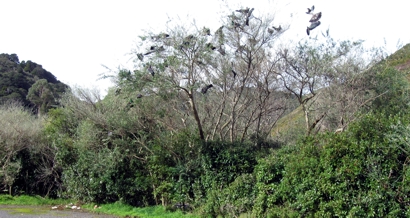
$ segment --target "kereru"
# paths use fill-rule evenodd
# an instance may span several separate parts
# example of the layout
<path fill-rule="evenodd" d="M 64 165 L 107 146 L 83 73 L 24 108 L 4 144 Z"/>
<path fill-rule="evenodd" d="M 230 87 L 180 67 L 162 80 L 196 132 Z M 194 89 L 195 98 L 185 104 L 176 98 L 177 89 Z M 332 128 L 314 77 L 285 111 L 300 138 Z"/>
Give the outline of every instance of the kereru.
<path fill-rule="evenodd" d="M 138 53 L 137 56 L 140 61 L 143 61 L 144 56 L 142 55 L 144 54 Z"/>
<path fill-rule="evenodd" d="M 213 85 L 211 84 L 208 85 L 202 88 L 201 92 L 204 94 L 206 94 L 208 90 L 209 89 L 213 87 Z"/>
<path fill-rule="evenodd" d="M 224 35 L 223 30 L 224 26 L 220 26 L 222 27 L 218 28 L 218 30 L 216 30 L 215 35 L 216 37 L 217 35 L 218 39 L 219 44 L 223 44 L 224 42 Z"/>
<path fill-rule="evenodd" d="M 307 8 L 308 11 L 305 13 L 309 14 L 313 13 L 314 9 L 315 9 L 314 4 L 311 8 Z"/>
<path fill-rule="evenodd" d="M 155 71 L 153 70 L 151 65 L 149 65 L 148 70 L 149 74 L 150 72 L 153 77 L 155 76 Z"/>
<path fill-rule="evenodd" d="M 248 7 L 245 9 L 241 9 L 235 11 L 238 12 L 245 14 L 248 14 L 250 9 Z"/>
<path fill-rule="evenodd" d="M 144 56 L 154 53 L 156 51 L 150 51 L 145 53 L 144 52 Z"/>
<path fill-rule="evenodd" d="M 216 49 L 215 45 L 214 47 L 212 43 L 208 43 L 207 42 L 206 47 L 212 50 L 215 50 Z"/>
<path fill-rule="evenodd" d="M 225 55 L 226 54 L 224 49 L 220 46 L 217 50 L 221 55 Z"/>
<path fill-rule="evenodd" d="M 322 14 L 320 11 L 319 13 L 313 14 L 313 15 L 309 22 L 315 22 L 319 21 L 322 15 Z"/>
<path fill-rule="evenodd" d="M 318 22 L 312 22 L 310 26 L 306 28 L 308 29 L 305 31 L 307 31 L 307 35 L 310 35 L 310 31 L 314 29 L 321 24 L 320 21 L 316 21 Z"/>
<path fill-rule="evenodd" d="M 279 27 L 272 26 L 273 29 L 279 32 L 280 30 L 281 32 L 282 28 L 279 24 Z"/>
<path fill-rule="evenodd" d="M 249 22 L 250 16 L 251 16 L 254 9 L 255 8 L 253 8 L 249 10 L 246 16 L 246 18 L 245 25 L 248 26 L 249 26 Z"/>
<path fill-rule="evenodd" d="M 236 78 L 237 74 L 233 69 L 231 71 L 233 74 L 234 80 Z"/>
<path fill-rule="evenodd" d="M 151 39 L 155 40 L 155 41 L 159 39 L 164 38 L 162 39 L 169 37 L 169 34 L 163 33 L 157 35 L 156 36 L 152 36 Z"/>
<path fill-rule="evenodd" d="M 208 36 L 210 36 L 211 35 L 210 30 L 209 28 L 204 27 L 202 31 L 203 35 Z"/>
<path fill-rule="evenodd" d="M 188 36 L 184 38 L 183 43 L 183 45 L 187 45 L 186 46 L 190 45 L 190 44 L 194 38 L 194 36 L 192 35 L 188 35 Z"/>

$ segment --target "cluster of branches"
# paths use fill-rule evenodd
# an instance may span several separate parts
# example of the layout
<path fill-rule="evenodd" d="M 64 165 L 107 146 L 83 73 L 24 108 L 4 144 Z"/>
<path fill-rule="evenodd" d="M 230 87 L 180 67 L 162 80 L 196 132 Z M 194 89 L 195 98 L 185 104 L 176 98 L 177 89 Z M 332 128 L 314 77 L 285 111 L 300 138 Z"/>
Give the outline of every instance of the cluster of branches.
<path fill-rule="evenodd" d="M 280 118 L 299 104 L 304 114 L 306 134 L 310 134 L 323 129 L 329 130 L 344 129 L 354 118 L 356 113 L 366 106 L 376 97 L 365 86 L 366 77 L 362 75 L 372 62 L 365 58 L 366 52 L 359 42 L 346 41 L 336 42 L 326 32 L 321 43 L 316 39 L 299 43 L 295 46 L 278 46 L 277 41 L 286 31 L 287 27 L 283 28 L 272 18 L 262 18 L 253 14 L 253 9 L 246 8 L 234 11 L 226 17 L 222 26 L 212 34 L 209 28 L 177 26 L 169 27 L 163 33 L 149 33 L 141 38 L 141 42 L 135 52 L 135 61 L 136 67 L 135 71 L 120 70 L 117 77 L 117 94 L 132 101 L 145 97 L 152 98 L 158 97 L 167 103 L 162 109 L 168 114 L 173 114 L 173 118 L 163 118 L 164 124 L 173 130 L 195 126 L 201 140 L 214 140 L 243 141 L 251 138 L 266 139 Z"/>

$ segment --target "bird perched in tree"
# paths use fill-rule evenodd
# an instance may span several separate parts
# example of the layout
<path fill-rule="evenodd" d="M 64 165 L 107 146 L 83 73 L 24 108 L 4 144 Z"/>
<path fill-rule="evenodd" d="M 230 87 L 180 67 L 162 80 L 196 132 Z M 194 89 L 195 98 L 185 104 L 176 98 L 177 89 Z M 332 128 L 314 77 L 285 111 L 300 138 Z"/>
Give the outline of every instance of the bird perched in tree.
<path fill-rule="evenodd" d="M 314 4 L 311 8 L 307 8 L 308 11 L 305 13 L 309 14 L 313 13 L 314 9 L 315 9 Z"/>
<path fill-rule="evenodd" d="M 221 45 L 217 50 L 221 55 L 225 55 L 226 54 L 224 49 L 223 49 Z"/>
<path fill-rule="evenodd" d="M 208 43 L 207 42 L 206 47 L 212 50 L 215 50 L 216 49 L 215 45 L 214 47 L 212 43 Z"/>
<path fill-rule="evenodd" d="M 188 36 L 184 38 L 183 43 L 183 45 L 188 45 L 193 41 L 194 37 L 193 35 L 188 35 Z"/>
<path fill-rule="evenodd" d="M 159 46 L 161 47 L 155 46 L 151 46 L 150 49 L 151 50 L 147 52 L 143 55 L 148 55 L 156 52 L 160 52 L 165 51 L 165 50 L 164 46 Z"/>
<path fill-rule="evenodd" d="M 161 33 L 157 35 L 151 37 L 152 40 L 157 41 L 159 39 L 164 39 L 169 37 L 170 35 L 166 33 Z"/>
<path fill-rule="evenodd" d="M 233 74 L 235 80 L 237 74 L 234 70 L 233 67 L 234 69 L 234 64 L 235 63 L 231 62 L 231 71 Z"/>
<path fill-rule="evenodd" d="M 144 56 L 150 55 L 151 54 L 155 52 L 156 51 L 149 51 L 145 53 L 144 52 Z"/>
<path fill-rule="evenodd" d="M 237 74 L 233 69 L 231 71 L 233 74 L 234 80 L 236 78 Z"/>
<path fill-rule="evenodd" d="M 130 99 L 129 102 L 128 102 L 126 107 L 129 108 L 133 108 L 134 107 L 134 103 L 132 99 Z"/>
<path fill-rule="evenodd" d="M 269 34 L 273 34 L 275 31 L 279 32 L 283 29 L 282 28 L 279 24 L 279 27 L 272 26 L 273 29 L 269 28 L 268 27 L 268 32 Z"/>
<path fill-rule="evenodd" d="M 239 12 L 244 14 L 248 14 L 250 9 L 247 7 L 248 8 L 236 10 L 236 12 Z"/>
<path fill-rule="evenodd" d="M 254 9 L 255 8 L 253 8 L 249 10 L 246 16 L 245 25 L 248 26 L 249 26 L 249 21 L 251 16 Z"/>
<path fill-rule="evenodd" d="M 202 31 L 202 34 L 205 36 L 211 36 L 210 29 L 205 27 L 204 27 Z"/>
<path fill-rule="evenodd" d="M 201 92 L 204 94 L 206 94 L 208 90 L 209 89 L 213 87 L 213 85 L 211 84 L 208 85 L 202 88 Z"/>
<path fill-rule="evenodd" d="M 310 35 L 310 31 L 314 29 L 321 24 L 320 21 L 316 21 L 318 22 L 312 22 L 310 26 L 306 28 L 308 29 L 305 31 L 307 31 L 307 35 Z"/>
<path fill-rule="evenodd" d="M 282 28 L 280 24 L 279 27 L 272 26 L 273 29 L 279 32 L 280 30 L 281 32 Z"/>
<path fill-rule="evenodd" d="M 143 61 L 144 56 L 142 55 L 144 54 L 138 53 L 137 56 L 140 61 Z"/>
<path fill-rule="evenodd" d="M 309 22 L 315 22 L 319 21 L 322 15 L 322 14 L 320 11 L 319 13 L 313 14 L 312 17 Z"/>
<path fill-rule="evenodd" d="M 138 98 L 142 98 L 144 96 L 142 94 L 138 94 L 137 97 Z"/>
<path fill-rule="evenodd" d="M 148 70 L 149 74 L 150 72 L 153 77 L 155 76 L 155 72 L 152 67 L 153 66 L 149 65 Z"/>
<path fill-rule="evenodd" d="M 115 92 L 115 94 L 116 96 L 120 94 L 121 92 L 121 88 L 117 88 Z"/>
<path fill-rule="evenodd" d="M 215 35 L 216 36 L 218 37 L 218 42 L 219 44 L 223 44 L 224 42 L 224 35 L 223 30 L 224 26 L 222 26 L 216 30 Z"/>

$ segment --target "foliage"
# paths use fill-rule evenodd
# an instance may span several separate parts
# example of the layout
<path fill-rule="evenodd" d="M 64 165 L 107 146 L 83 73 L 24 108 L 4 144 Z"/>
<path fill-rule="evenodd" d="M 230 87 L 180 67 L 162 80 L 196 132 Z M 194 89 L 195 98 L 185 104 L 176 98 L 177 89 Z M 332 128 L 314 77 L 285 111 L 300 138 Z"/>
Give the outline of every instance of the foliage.
<path fill-rule="evenodd" d="M 328 35 L 325 42 L 307 41 L 288 47 L 277 47 L 275 41 L 288 28 L 270 28 L 278 22 L 271 17 L 257 17 L 250 8 L 236 11 L 223 18 L 223 26 L 213 34 L 205 27 L 167 26 L 167 33 L 146 33 L 135 52 L 135 70 L 118 69 L 115 76 L 116 85 L 103 100 L 95 90 L 72 88 L 58 102 L 53 102 L 60 90 L 52 76 L 40 66 L 30 61 L 19 63 L 17 55 L 0 55 L 2 82 L 1 94 L 2 100 L 13 97 L 25 97 L 42 112 L 48 112 L 47 116 L 36 118 L 20 106 L 4 105 L 0 108 L 1 121 L 0 142 L 2 155 L 0 176 L 3 187 L 14 193 L 36 194 L 105 204 L 101 210 L 114 211 L 118 214 L 143 216 L 148 213 L 170 216 L 181 216 L 188 210 L 204 216 L 238 217 L 243 216 L 268 217 L 341 217 L 384 216 L 405 217 L 410 215 L 409 149 L 410 126 L 408 84 L 403 74 L 388 64 L 374 64 L 381 58 L 362 49 L 361 42 L 333 41 Z M 131 206 L 153 206 L 164 206 L 135 209 Z M 304 119 L 306 134 L 300 129 Z M 276 138 L 271 137 L 271 129 L 275 129 Z M 62 107 L 50 108 L 53 103 L 57 103 Z M 287 132 L 283 138 L 278 130 Z M 338 134 L 333 132 L 338 128 L 343 130 Z M 169 214 L 166 210 L 180 210 Z M 5 196 L 3 200 L 15 197 Z"/>
<path fill-rule="evenodd" d="M 38 106 L 37 100 L 27 96 L 32 85 L 38 81 L 43 79 L 47 81 L 50 90 L 53 98 L 57 98 L 68 89 L 68 86 L 58 81 L 54 75 L 42 68 L 42 66 L 30 61 L 24 61 L 20 62 L 18 56 L 15 54 L 0 54 L 0 102 L 4 103 L 9 100 L 19 101 L 23 103 L 24 106 L 31 107 L 34 105 Z M 45 105 L 44 110 L 49 109 L 52 105 Z"/>
<path fill-rule="evenodd" d="M 284 209 L 295 212 L 300 216 L 386 216 L 405 217 L 405 209 L 408 205 L 407 193 L 403 193 L 403 183 L 406 179 L 408 156 L 400 146 L 391 146 L 391 131 L 397 129 L 389 127 L 402 118 L 396 117 L 387 117 L 383 114 L 375 113 L 366 116 L 359 122 L 351 127 L 347 132 L 340 134 L 326 134 L 301 141 L 289 154 L 274 155 L 260 162 L 256 170 L 258 193 L 257 200 L 253 209 L 255 214 L 261 215 L 278 210 L 283 211 Z"/>
<path fill-rule="evenodd" d="M 2 126 L 0 133 L 0 150 L 2 159 L 0 161 L 1 170 L 0 173 L 1 184 L 3 187 L 8 189 L 10 195 L 12 194 L 12 190 L 14 186 L 17 190 L 21 190 L 21 187 L 16 187 L 15 183 L 21 172 L 25 170 L 23 168 L 31 166 L 24 166 L 25 160 L 24 154 L 33 152 L 36 150 L 40 150 L 40 136 L 42 125 L 42 121 L 34 118 L 29 111 L 25 109 L 18 102 L 9 102 L 0 106 L 0 126 Z M 31 170 L 35 170 L 34 166 Z"/>

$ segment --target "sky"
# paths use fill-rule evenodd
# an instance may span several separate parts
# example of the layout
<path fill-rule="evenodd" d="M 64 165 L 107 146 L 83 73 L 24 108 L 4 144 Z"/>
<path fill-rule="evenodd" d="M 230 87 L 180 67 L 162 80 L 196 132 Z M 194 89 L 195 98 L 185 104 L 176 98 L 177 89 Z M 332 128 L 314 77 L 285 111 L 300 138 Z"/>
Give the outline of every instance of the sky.
<path fill-rule="evenodd" d="M 167 21 L 193 23 L 194 18 L 197 26 L 209 26 L 213 33 L 221 24 L 221 17 L 231 13 L 233 9 L 238 9 L 247 7 L 255 8 L 253 15 L 274 15 L 274 22 L 278 25 L 290 25 L 289 29 L 281 39 L 294 42 L 310 38 L 306 34 L 306 28 L 309 24 L 310 16 L 305 13 L 308 7 L 315 5 L 315 12 L 322 12 L 321 25 L 311 32 L 311 37 L 324 32 L 328 29 L 333 38 L 341 40 L 365 40 L 365 45 L 369 47 L 384 47 L 387 53 L 392 53 L 397 50 L 397 45 L 405 45 L 410 42 L 410 29 L 404 26 L 410 19 L 407 7 L 407 0 L 393 0 L 387 1 L 375 0 L 369 1 L 347 0 L 340 1 L 318 0 L 174 0 L 150 0 L 146 1 L 130 0 L 58 0 L 0 0 L 0 53 L 17 54 L 21 62 L 30 60 L 39 64 L 45 69 L 55 75 L 57 79 L 71 86 L 78 86 L 91 89 L 99 89 L 104 96 L 108 88 L 114 85 L 108 80 L 98 80 L 100 74 L 109 72 L 104 66 L 114 70 L 120 67 L 132 69 L 133 65 L 131 52 L 136 46 L 138 36 L 143 35 L 145 31 L 160 32 L 164 30 Z"/>

